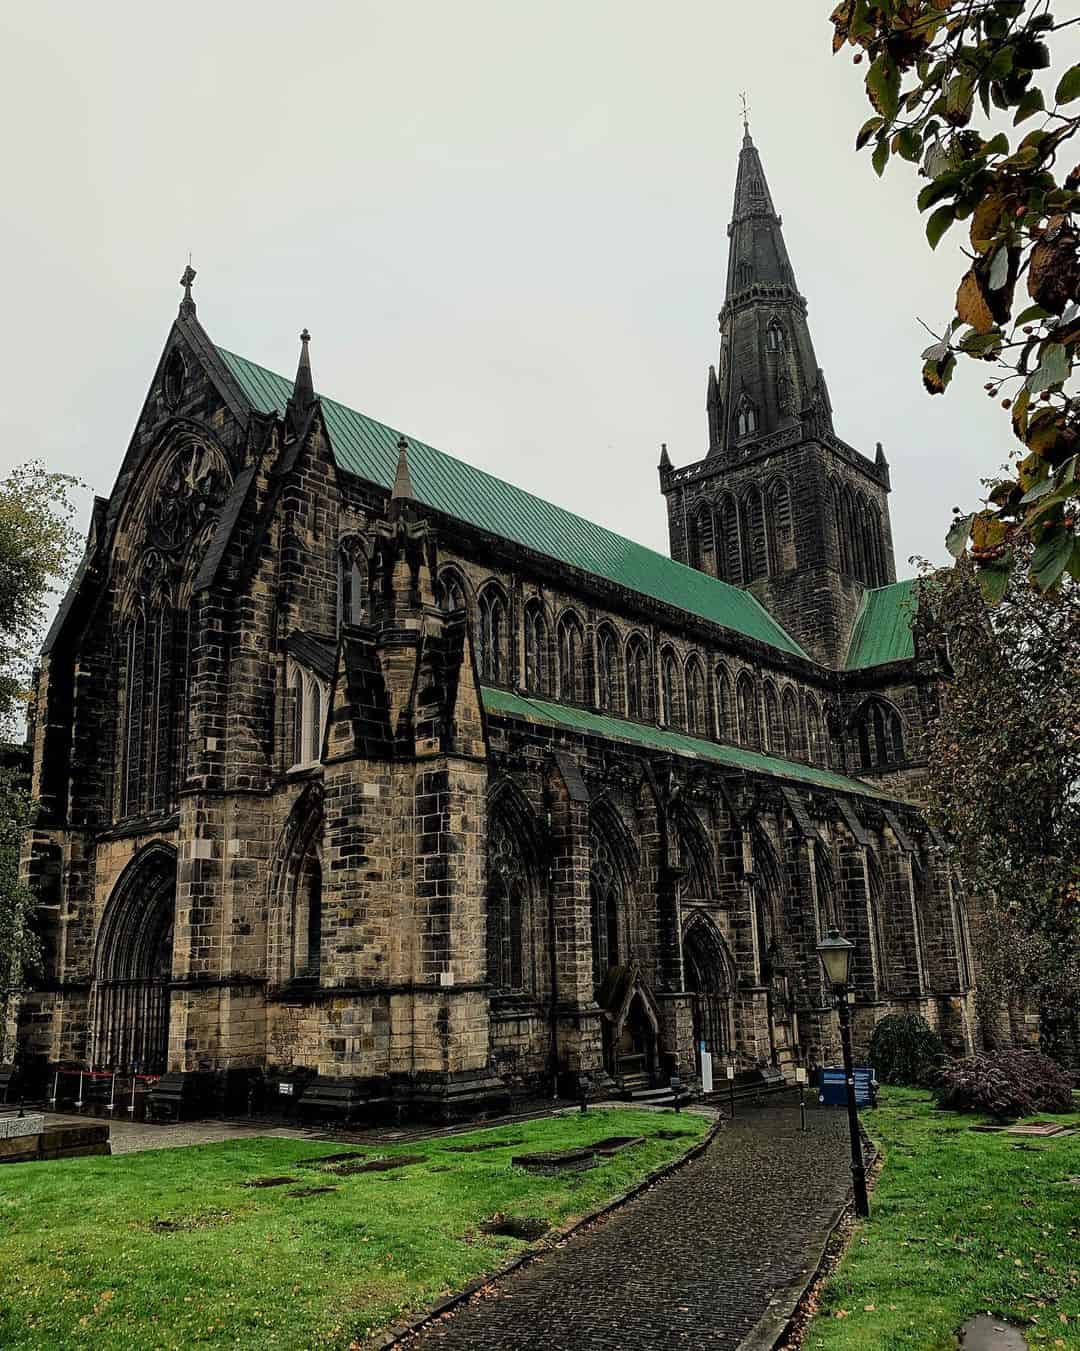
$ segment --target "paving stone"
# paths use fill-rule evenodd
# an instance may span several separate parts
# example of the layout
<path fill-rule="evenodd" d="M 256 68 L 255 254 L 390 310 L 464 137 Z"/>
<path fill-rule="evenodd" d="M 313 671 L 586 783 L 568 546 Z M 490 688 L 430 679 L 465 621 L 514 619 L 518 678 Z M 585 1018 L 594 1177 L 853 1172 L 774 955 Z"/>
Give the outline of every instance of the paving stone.
<path fill-rule="evenodd" d="M 833 1217 L 851 1185 L 845 1114 L 825 1109 L 808 1111 L 808 1132 L 799 1132 L 799 1111 L 775 1106 L 746 1112 L 722 1130 L 706 1153 L 593 1229 L 516 1272 L 498 1285 L 495 1293 L 465 1305 L 451 1318 L 424 1330 L 410 1346 L 451 1351 L 571 1351 L 631 1351 L 655 1347 L 734 1348 L 767 1310 L 772 1295 L 813 1271 Z"/>

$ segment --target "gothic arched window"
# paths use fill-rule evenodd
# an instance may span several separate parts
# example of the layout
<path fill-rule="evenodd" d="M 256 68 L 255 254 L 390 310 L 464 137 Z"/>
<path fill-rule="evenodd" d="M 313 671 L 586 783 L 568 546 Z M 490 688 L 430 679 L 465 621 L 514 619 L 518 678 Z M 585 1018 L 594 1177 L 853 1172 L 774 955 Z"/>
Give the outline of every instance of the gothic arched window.
<path fill-rule="evenodd" d="M 747 493 L 742 502 L 742 516 L 744 528 L 741 532 L 743 548 L 743 579 L 748 581 L 768 574 L 768 552 L 765 519 L 761 491 L 755 485 Z"/>
<path fill-rule="evenodd" d="M 308 709 L 306 717 L 306 730 L 307 734 L 306 757 L 307 762 L 315 764 L 321 757 L 323 723 L 322 717 L 323 709 L 322 692 L 318 681 L 311 679 L 308 683 L 307 697 Z"/>
<path fill-rule="evenodd" d="M 695 656 L 691 656 L 686 666 L 686 682 L 687 728 L 693 735 L 704 736 L 708 735 L 708 723 L 704 674 L 700 660 Z"/>
<path fill-rule="evenodd" d="M 585 683 L 584 660 L 584 632 L 581 622 L 574 612 L 563 613 L 558 622 L 557 634 L 559 669 L 559 697 L 572 702 L 584 702 Z"/>
<path fill-rule="evenodd" d="M 366 561 L 358 541 L 344 541 L 338 551 L 338 624 L 359 625 L 367 622 L 368 602 L 368 585 Z"/>
<path fill-rule="evenodd" d="M 446 568 L 439 575 L 434 588 L 436 604 L 443 610 L 454 610 L 466 608 L 466 589 L 460 574 L 453 568 Z"/>
<path fill-rule="evenodd" d="M 479 662 L 481 678 L 492 683 L 506 683 L 508 671 L 506 647 L 507 643 L 507 608 L 505 598 L 497 584 L 489 583 L 480 594 L 478 601 L 479 639 Z"/>
<path fill-rule="evenodd" d="M 594 984 L 599 985 L 610 968 L 619 965 L 621 960 L 620 917 L 623 906 L 623 892 L 622 873 L 606 837 L 594 831 L 590 837 L 591 855 L 590 884 L 593 973 Z"/>
<path fill-rule="evenodd" d="M 819 706 L 813 695 L 808 694 L 806 698 L 806 719 L 808 750 L 808 758 L 815 764 L 828 765 L 828 754 L 823 722 Z"/>
<path fill-rule="evenodd" d="M 692 515 L 689 524 L 689 558 L 691 567 L 713 574 L 716 569 L 716 557 L 712 506 L 707 502 L 701 502 Z"/>
<path fill-rule="evenodd" d="M 140 609 L 128 628 L 126 638 L 125 700 L 123 725 L 124 745 L 121 815 L 137 814 L 141 807 L 142 773 L 142 758 L 141 751 L 144 740 L 144 716 L 146 633 L 145 617 Z"/>
<path fill-rule="evenodd" d="M 796 560 L 790 492 L 786 483 L 778 479 L 769 487 L 767 495 L 768 515 L 769 573 L 773 575 L 790 570 L 796 566 Z"/>
<path fill-rule="evenodd" d="M 775 687 L 771 680 L 766 680 L 764 686 L 765 727 L 768 748 L 773 754 L 784 755 L 783 730 L 779 698 Z"/>
<path fill-rule="evenodd" d="M 318 979 L 321 969 L 322 908 L 322 869 L 316 852 L 312 850 L 306 857 L 301 869 L 295 894 L 292 931 L 294 944 L 293 959 L 293 976 L 303 979 Z"/>
<path fill-rule="evenodd" d="M 615 711 L 620 707 L 619 692 L 619 643 L 617 635 L 610 625 L 604 624 L 599 629 L 597 635 L 597 658 L 598 694 L 600 707 L 610 711 Z"/>
<path fill-rule="evenodd" d="M 548 629 L 541 600 L 534 598 L 526 605 L 524 617 L 525 655 L 525 688 L 541 694 L 550 694 L 549 663 L 549 642 Z"/>
<path fill-rule="evenodd" d="M 774 318 L 768 324 L 766 335 L 766 347 L 771 352 L 779 352 L 783 350 L 785 345 L 783 329 L 778 320 Z"/>
<path fill-rule="evenodd" d="M 857 741 L 860 767 L 864 769 L 902 762 L 906 759 L 902 722 L 898 713 L 893 706 L 878 698 L 870 698 L 865 701 L 855 716 L 854 723 Z"/>
<path fill-rule="evenodd" d="M 788 684 L 783 691 L 782 702 L 783 741 L 785 755 L 790 758 L 801 758 L 803 754 L 803 740 L 798 700 L 794 688 Z"/>
<path fill-rule="evenodd" d="M 488 980 L 495 989 L 506 992 L 523 990 L 529 984 L 526 954 L 526 930 L 529 905 L 530 881 L 517 834 L 504 816 L 497 811 L 493 816 L 488 848 L 487 959 Z"/>
<path fill-rule="evenodd" d="M 748 436 L 756 431 L 759 425 L 758 409 L 745 394 L 740 400 L 736 412 L 736 434 L 740 437 Z"/>
<path fill-rule="evenodd" d="M 753 749 L 759 749 L 761 742 L 760 724 L 756 691 L 752 677 L 744 671 L 738 679 L 736 695 L 738 718 L 739 743 Z"/>
<path fill-rule="evenodd" d="M 627 644 L 626 657 L 626 686 L 627 714 L 631 719 L 644 720 L 649 716 L 650 709 L 649 668 L 649 656 L 647 644 L 639 634 L 633 634 Z"/>
<path fill-rule="evenodd" d="M 289 687 L 291 723 L 290 743 L 286 753 L 290 764 L 299 764 L 303 762 L 304 756 L 303 730 L 304 724 L 304 682 L 302 672 L 297 668 L 292 675 Z"/>
<path fill-rule="evenodd" d="M 731 684 L 726 668 L 721 665 L 716 668 L 714 680 L 716 715 L 716 729 L 718 738 L 731 742 L 738 741 L 737 729 L 733 715 Z"/>
<path fill-rule="evenodd" d="M 744 581 L 740 535 L 739 515 L 735 500 L 727 495 L 721 502 L 718 512 L 718 572 L 722 579 L 736 585 L 740 584 Z"/>
<path fill-rule="evenodd" d="M 661 652 L 661 722 L 667 726 L 674 726 L 679 720 L 678 681 L 678 667 L 673 651 L 669 648 Z"/>

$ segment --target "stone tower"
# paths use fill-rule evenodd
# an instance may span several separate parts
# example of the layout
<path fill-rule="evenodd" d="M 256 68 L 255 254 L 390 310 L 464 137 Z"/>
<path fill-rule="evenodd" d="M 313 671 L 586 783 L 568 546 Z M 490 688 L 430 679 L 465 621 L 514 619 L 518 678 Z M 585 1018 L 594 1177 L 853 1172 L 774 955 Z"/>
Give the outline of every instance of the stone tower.
<path fill-rule="evenodd" d="M 745 123 L 732 211 L 725 299 L 719 315 L 720 345 L 718 365 L 709 367 L 706 394 L 708 446 L 705 458 L 682 468 L 673 467 L 664 448 L 660 463 L 660 487 L 667 500 L 671 556 L 734 585 L 750 588 L 813 657 L 831 666 L 841 665 L 862 592 L 896 580 L 887 499 L 890 472 L 880 445 L 873 461 L 836 437 L 824 375 L 818 364 L 808 326 L 806 299 L 800 294 L 758 151 Z"/>

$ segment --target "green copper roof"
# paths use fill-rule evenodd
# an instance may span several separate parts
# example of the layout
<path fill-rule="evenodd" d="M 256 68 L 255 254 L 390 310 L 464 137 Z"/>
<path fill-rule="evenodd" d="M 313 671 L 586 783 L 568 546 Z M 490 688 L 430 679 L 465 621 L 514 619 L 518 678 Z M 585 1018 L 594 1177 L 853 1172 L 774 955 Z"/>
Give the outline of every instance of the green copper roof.
<path fill-rule="evenodd" d="M 489 714 L 513 716 L 529 721 L 550 724 L 580 733 L 622 740 L 653 749 L 705 759 L 731 768 L 765 774 L 794 783 L 889 800 L 896 800 L 867 784 L 823 768 L 786 760 L 738 747 L 697 738 L 675 731 L 613 717 L 576 707 L 532 698 L 500 689 L 485 686 L 481 689 L 484 707 Z"/>
<path fill-rule="evenodd" d="M 474 526 L 789 653 L 806 654 L 750 593 L 709 577 L 410 437 L 409 466 L 416 496 L 423 503 Z M 393 484 L 397 462 L 396 442 L 400 433 L 327 397 L 321 401 L 336 461 L 345 470 L 389 489 Z M 225 350 L 216 349 L 251 405 L 259 411 L 282 413 L 294 382 Z"/>
<path fill-rule="evenodd" d="M 855 622 L 847 655 L 846 670 L 862 669 L 898 660 L 911 660 L 914 656 L 912 625 L 917 604 L 916 579 L 909 579 L 865 592 Z"/>

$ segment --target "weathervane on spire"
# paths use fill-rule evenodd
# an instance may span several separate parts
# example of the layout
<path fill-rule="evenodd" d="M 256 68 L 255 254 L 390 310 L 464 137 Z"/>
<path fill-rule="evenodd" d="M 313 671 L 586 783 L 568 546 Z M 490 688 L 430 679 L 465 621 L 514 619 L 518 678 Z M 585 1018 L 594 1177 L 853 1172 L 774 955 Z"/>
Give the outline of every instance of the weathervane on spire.
<path fill-rule="evenodd" d="M 748 121 L 749 116 L 747 94 L 743 90 L 740 94 L 744 132 L 748 133 L 749 130 Z"/>

